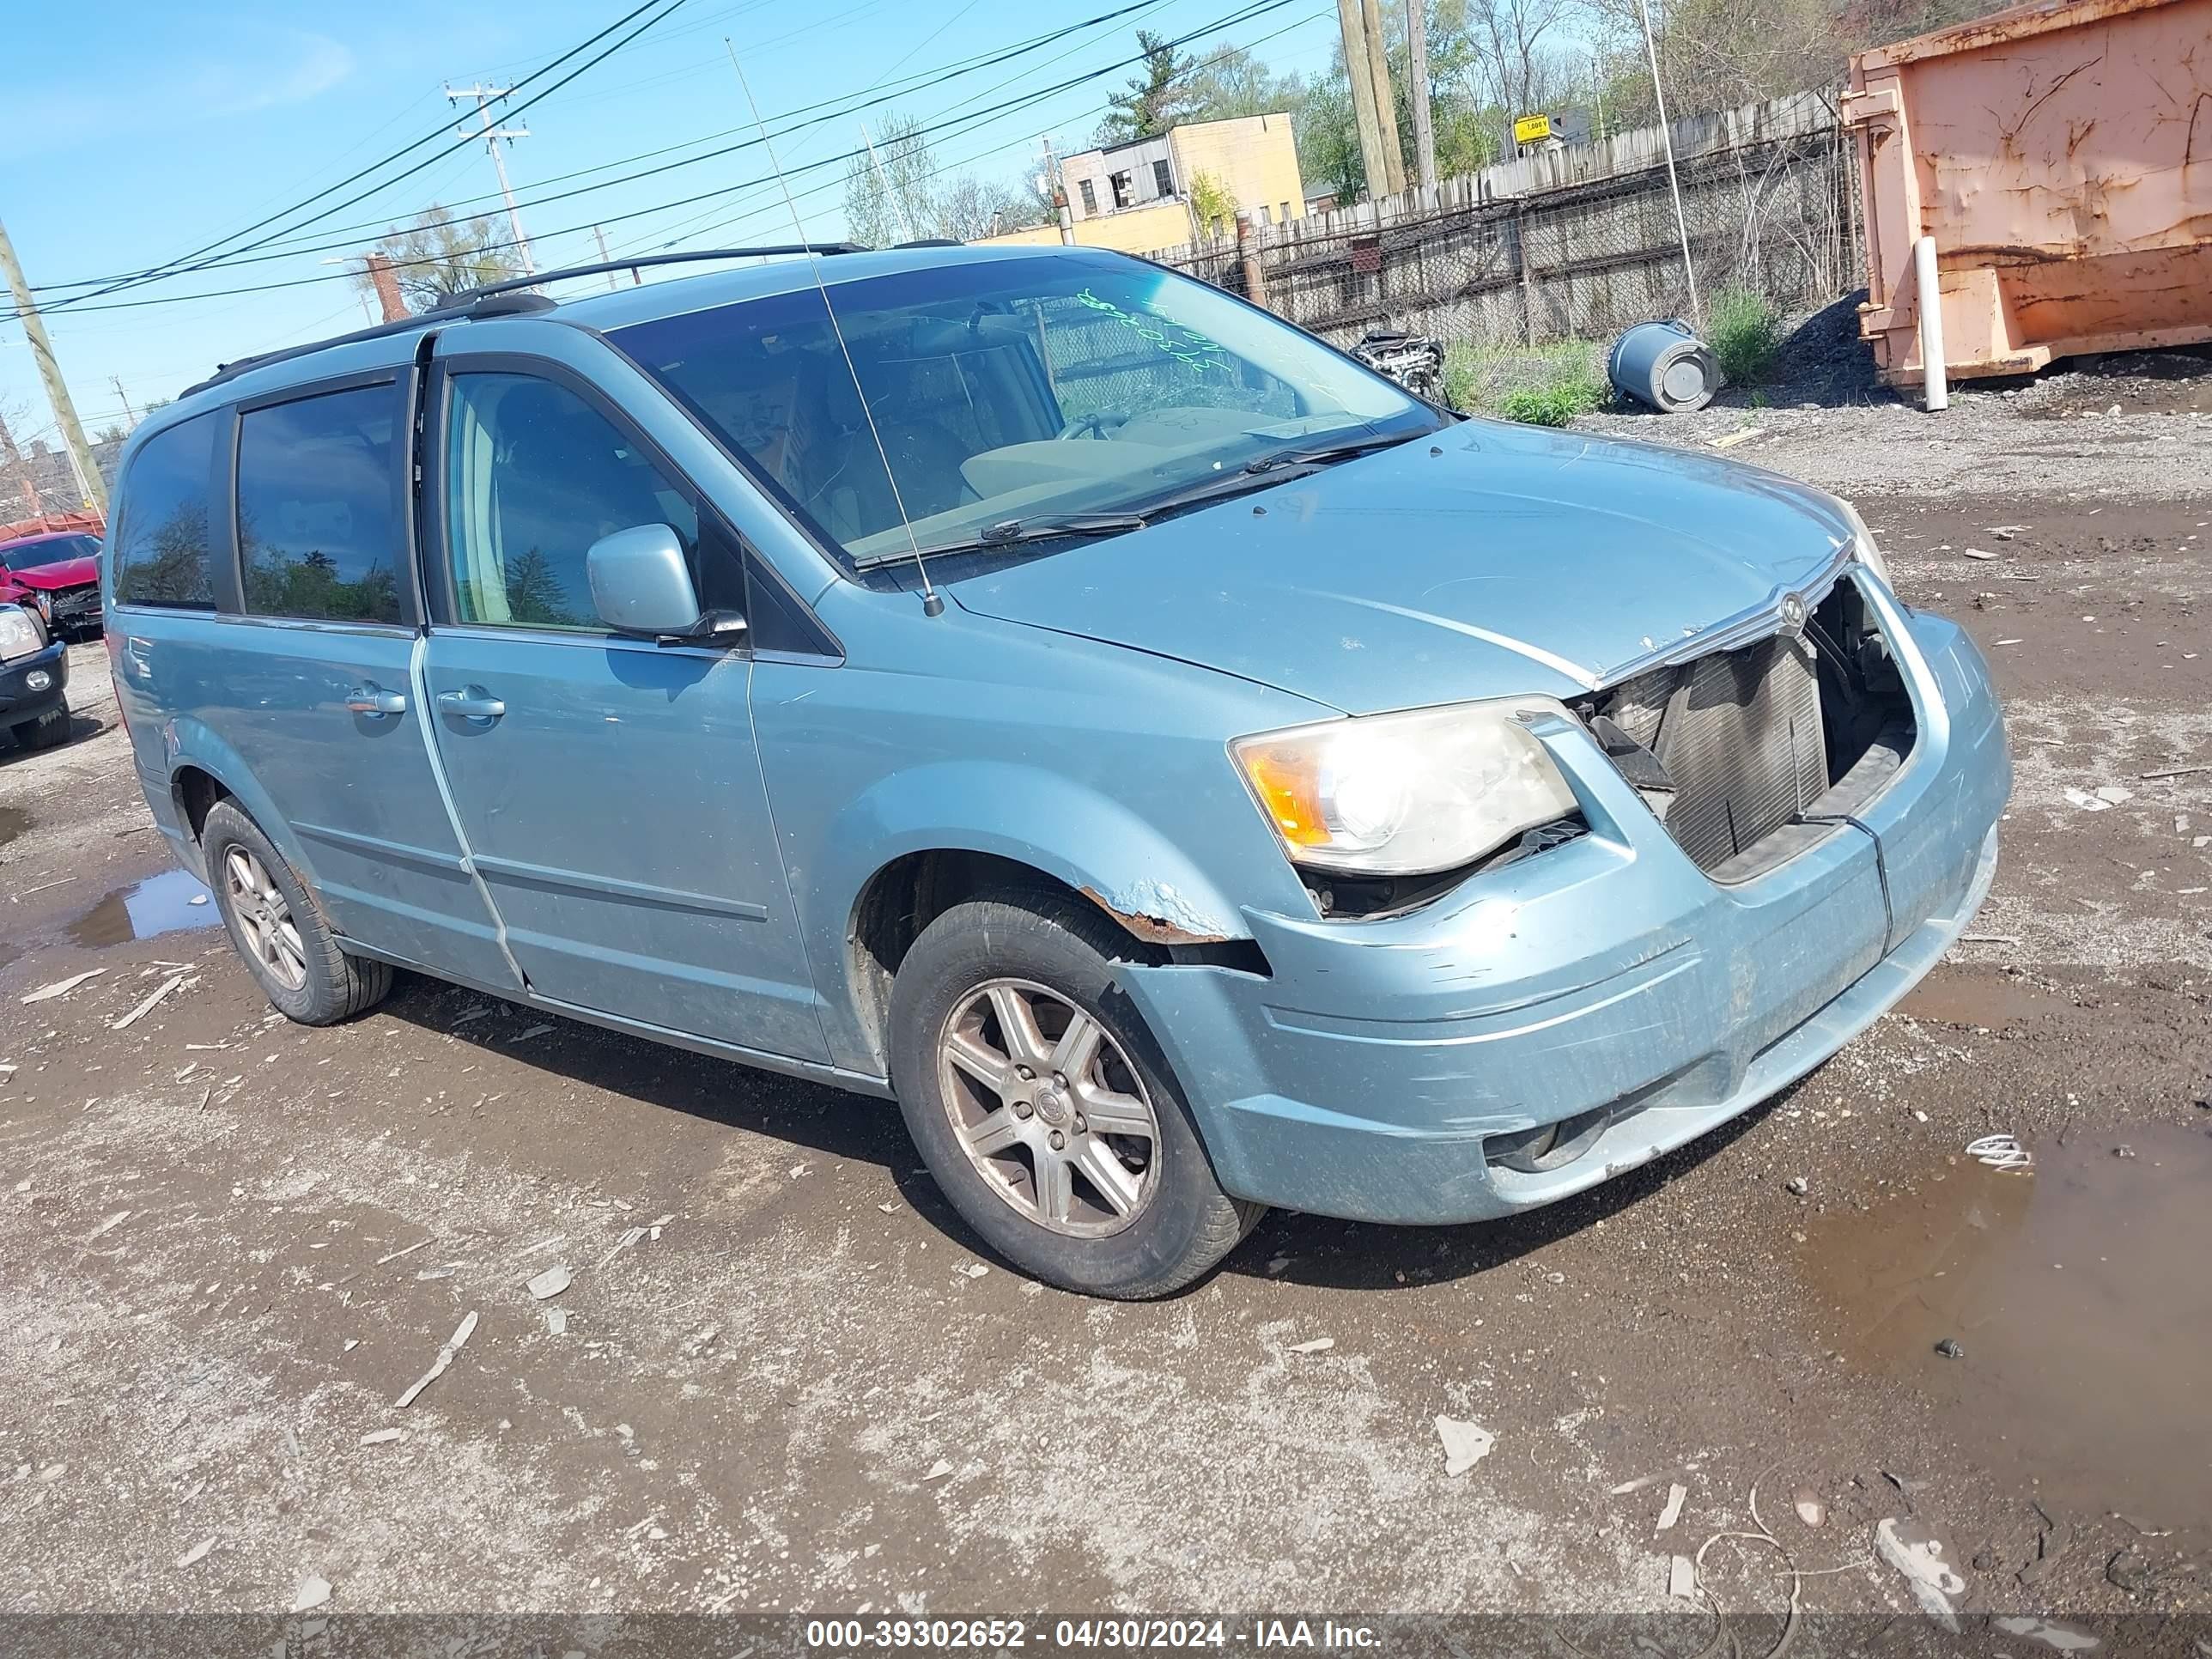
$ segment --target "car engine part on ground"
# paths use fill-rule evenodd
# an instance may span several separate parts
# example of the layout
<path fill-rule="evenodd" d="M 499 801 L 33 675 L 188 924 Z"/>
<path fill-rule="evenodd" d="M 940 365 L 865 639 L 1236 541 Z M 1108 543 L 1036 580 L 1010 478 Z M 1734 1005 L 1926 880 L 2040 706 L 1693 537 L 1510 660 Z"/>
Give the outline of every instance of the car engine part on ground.
<path fill-rule="evenodd" d="M 1449 407 L 1443 376 L 1444 352 L 1443 343 L 1431 337 L 1416 336 L 1393 330 L 1370 330 L 1351 350 L 1354 358 L 1402 386 L 1413 395 L 1431 404 Z"/>

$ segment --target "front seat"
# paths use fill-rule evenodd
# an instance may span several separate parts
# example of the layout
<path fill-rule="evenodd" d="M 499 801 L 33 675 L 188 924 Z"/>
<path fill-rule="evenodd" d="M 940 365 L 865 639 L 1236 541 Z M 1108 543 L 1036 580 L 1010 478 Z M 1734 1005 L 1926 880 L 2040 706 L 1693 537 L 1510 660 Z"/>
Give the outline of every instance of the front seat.
<path fill-rule="evenodd" d="M 836 435 L 811 459 L 805 505 L 838 541 L 848 541 L 898 526 L 902 502 L 908 517 L 917 520 L 946 510 L 969 498 L 960 470 L 969 452 L 939 422 L 922 419 L 884 421 L 872 433 L 854 380 L 840 367 L 826 374 L 823 389 L 825 418 Z M 893 472 L 885 473 L 884 456 L 888 455 Z"/>

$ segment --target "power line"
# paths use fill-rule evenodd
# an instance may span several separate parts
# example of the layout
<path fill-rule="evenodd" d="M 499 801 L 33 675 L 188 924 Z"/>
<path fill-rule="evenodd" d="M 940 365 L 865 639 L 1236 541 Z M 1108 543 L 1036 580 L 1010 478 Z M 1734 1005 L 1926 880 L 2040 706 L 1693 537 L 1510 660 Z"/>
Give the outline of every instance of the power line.
<path fill-rule="evenodd" d="M 204 268 L 183 264 L 282 220 L 393 162 L 449 131 L 442 126 L 439 132 L 417 140 L 289 209 L 270 216 L 240 231 L 130 278 L 75 298 L 58 301 L 46 309 L 57 310 L 131 287 Z M 474 142 L 472 137 L 460 139 L 405 170 L 292 227 L 291 231 L 273 235 L 231 251 L 233 255 L 258 247 L 320 221 L 422 171 Z M 632 42 L 647 29 L 686 3 L 688 0 L 665 0 L 665 9 L 569 73 L 508 111 L 510 115 L 518 115 Z M 647 0 L 588 40 L 515 84 L 516 91 L 596 44 L 665 0 Z"/>
<path fill-rule="evenodd" d="M 1158 7 L 1166 0 L 1138 0 L 1076 23 L 1041 33 L 1009 47 L 997 48 L 975 57 L 916 71 L 900 78 L 896 89 L 861 102 L 849 101 L 875 89 L 872 87 L 860 94 L 840 94 L 782 112 L 776 119 L 785 122 L 800 115 L 816 118 L 777 130 L 771 137 L 781 137 L 806 128 L 842 119 L 911 92 L 918 85 L 940 83 L 980 70 L 988 69 L 1078 33 Z M 459 200 L 448 205 L 456 210 L 505 200 L 510 207 L 533 209 L 733 154 L 758 145 L 762 141 L 757 137 L 574 190 L 531 198 L 518 204 L 497 192 Z M 389 220 L 378 220 L 334 229 L 325 234 L 343 240 L 306 245 L 273 246 L 267 252 L 228 254 L 191 268 L 195 271 L 280 260 L 295 254 L 327 252 L 351 247 L 352 234 L 388 228 Z M 560 184 L 636 161 L 653 160 L 673 152 L 751 129 L 737 126 L 541 180 L 541 186 Z M 40 285 L 35 291 L 42 292 L 132 281 L 136 273 L 119 274 Z M 1131 58 L 1109 67 L 1106 73 L 1141 59 Z M 1079 46 L 1045 62 L 1056 62 L 1080 49 Z M 83 294 L 68 303 L 99 297 Z"/>
<path fill-rule="evenodd" d="M 921 136 L 939 136 L 954 126 L 963 134 L 1003 115 L 1017 112 L 1073 88 L 1099 79 L 1144 61 L 1142 52 L 965 116 L 937 121 L 915 130 Z M 182 303 L 281 290 L 323 282 L 349 280 L 349 273 L 332 273 L 198 293 L 110 301 L 104 304 L 65 301 L 45 308 L 50 313 L 65 305 L 84 313 Z M 774 174 L 729 185 L 617 215 L 602 216 L 545 234 L 559 237 L 589 231 L 596 225 L 609 225 L 667 211 L 775 182 Z M 1168 42 L 1170 46 L 1184 45 L 1201 35 L 1255 20 L 1295 3 L 1295 0 L 1255 0 Z M 866 152 L 857 148 L 804 164 L 789 171 L 805 173 L 846 162 Z M 513 241 L 492 241 L 482 245 L 483 252 L 514 247 Z M 97 300 L 105 290 L 81 296 L 85 302 Z M 667 169 L 660 167 L 635 177 L 648 176 Z M 567 198 L 563 197 L 540 198 L 540 202 Z M 728 147 L 732 150 L 749 147 L 742 144 Z"/>
<path fill-rule="evenodd" d="M 945 118 L 948 118 L 975 103 L 978 100 L 986 98 L 1023 78 L 1023 75 L 1018 75 L 984 88 L 954 104 L 937 112 L 933 119 L 939 127 L 946 124 Z M 687 222 L 685 225 L 676 228 L 667 240 L 658 244 L 658 247 L 663 249 L 672 247 L 695 226 L 723 212 L 728 204 L 718 203 L 714 207 Z M 1083 49 L 1079 44 L 1043 60 L 1024 73 L 1032 73 L 1052 64 L 1064 61 Z M 1140 12 L 1157 9 L 1160 5 L 1167 3 L 1167 0 L 1145 0 L 1145 3 L 1126 9 L 1131 12 Z M 718 228 L 750 217 L 757 217 L 757 214 L 741 214 L 732 219 L 727 218 L 717 221 Z M 733 186 L 732 190 L 765 190 L 766 185 L 762 181 L 755 181 L 753 185 Z M 1109 74 L 1129 63 L 1141 61 L 1141 54 L 1139 58 L 1124 60 L 1123 64 L 1109 66 L 1098 73 Z M 1075 29 L 1059 32 L 1047 39 L 1054 40 L 1064 38 L 1066 34 L 1076 32 L 1087 25 L 1080 25 Z M 872 166 L 874 161 L 873 147 L 867 143 L 866 131 L 863 128 L 863 145 L 870 156 Z M 668 227 L 643 239 L 640 245 L 652 241 L 653 236 L 667 234 Z M 801 198 L 811 198 L 826 185 L 800 192 Z M 829 158 L 830 161 L 854 157 L 859 152 L 848 152 L 845 157 Z M 822 162 L 806 163 L 803 171 L 826 164 Z M 1207 27 L 1223 27 L 1234 21 L 1233 17 Z M 924 126 L 921 131 L 924 136 L 936 129 Z"/>
<path fill-rule="evenodd" d="M 712 236 L 775 212 L 780 203 L 763 207 L 753 207 L 734 216 L 680 234 L 659 246 L 669 247 L 689 236 Z M 1317 11 L 1298 18 L 1276 30 L 1209 58 L 1198 60 L 1192 68 L 1201 69 L 1225 61 L 1237 51 L 1249 51 L 1330 14 Z M 922 177 L 932 179 L 970 164 L 1006 147 L 1000 143 L 932 167 Z M 842 186 L 842 179 L 834 179 L 796 193 L 802 201 Z M 1094 106 L 1066 118 L 1073 120 L 1103 114 L 1115 106 L 1110 101 Z"/>

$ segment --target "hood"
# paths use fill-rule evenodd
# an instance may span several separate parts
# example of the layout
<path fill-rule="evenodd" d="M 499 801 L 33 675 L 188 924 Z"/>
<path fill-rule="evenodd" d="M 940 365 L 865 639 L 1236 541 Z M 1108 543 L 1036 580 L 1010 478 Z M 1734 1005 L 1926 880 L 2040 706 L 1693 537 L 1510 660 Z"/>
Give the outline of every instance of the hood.
<path fill-rule="evenodd" d="M 1832 498 L 1763 470 L 1663 447 L 1486 422 L 1468 422 L 1408 443 L 1132 532 L 957 581 L 947 591 L 975 613 L 1126 646 L 1224 672 L 1357 714 L 1502 695 L 1573 696 L 1614 680 L 1621 668 L 1773 604 L 1831 567 L 1852 532 Z"/>
<path fill-rule="evenodd" d="M 12 583 L 25 588 L 58 591 L 98 581 L 97 560 L 90 556 L 23 569 L 0 568 L 0 584 Z"/>

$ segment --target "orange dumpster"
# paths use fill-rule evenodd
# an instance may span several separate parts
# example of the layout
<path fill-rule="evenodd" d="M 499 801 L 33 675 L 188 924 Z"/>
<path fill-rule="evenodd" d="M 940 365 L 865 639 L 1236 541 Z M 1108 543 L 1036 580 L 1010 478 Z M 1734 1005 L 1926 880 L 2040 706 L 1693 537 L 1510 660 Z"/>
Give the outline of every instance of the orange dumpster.
<path fill-rule="evenodd" d="M 2045 0 L 1854 56 L 1842 118 L 1856 137 L 1864 212 L 1869 296 L 1859 314 L 1881 380 L 1893 386 L 1923 382 L 1915 243 L 1933 239 L 1943 363 L 1950 378 L 2028 373 L 2069 355 L 2212 341 L 2212 0 Z"/>

